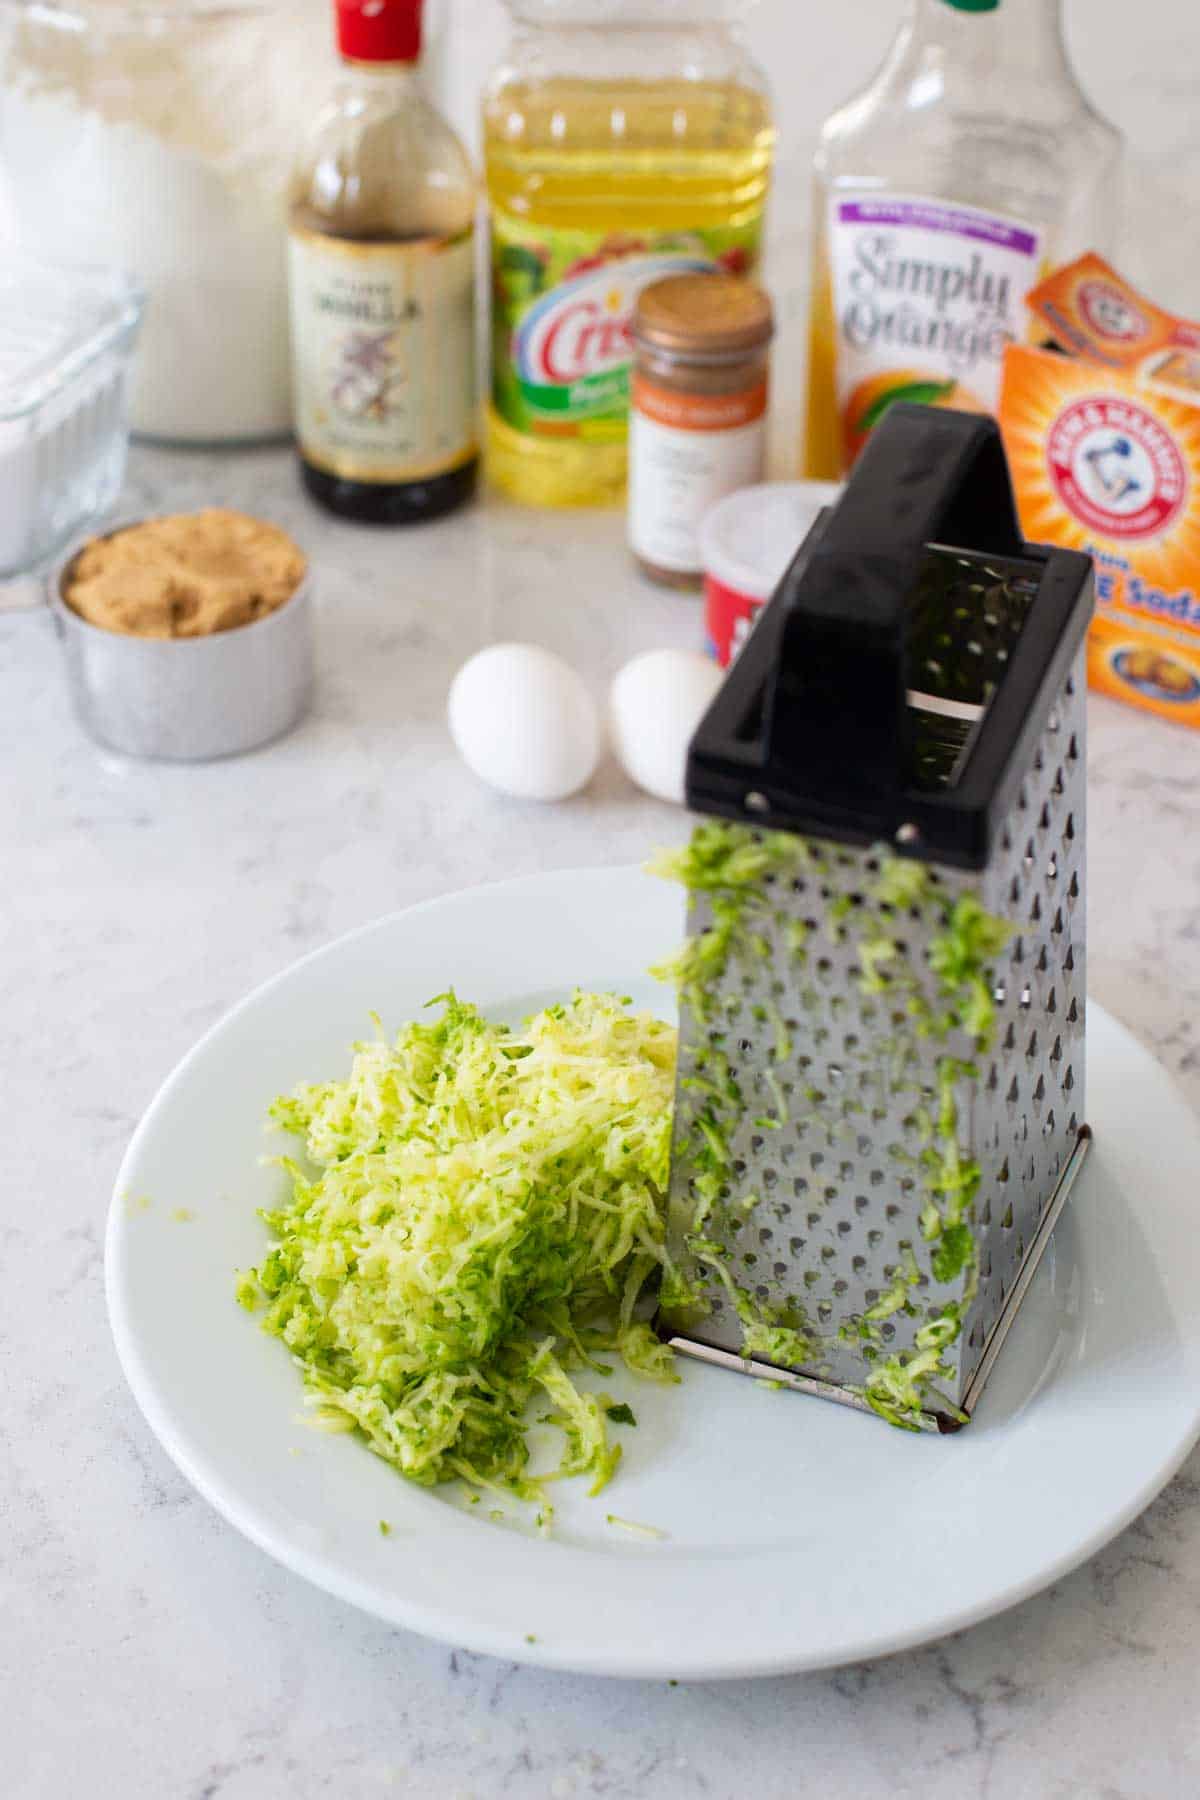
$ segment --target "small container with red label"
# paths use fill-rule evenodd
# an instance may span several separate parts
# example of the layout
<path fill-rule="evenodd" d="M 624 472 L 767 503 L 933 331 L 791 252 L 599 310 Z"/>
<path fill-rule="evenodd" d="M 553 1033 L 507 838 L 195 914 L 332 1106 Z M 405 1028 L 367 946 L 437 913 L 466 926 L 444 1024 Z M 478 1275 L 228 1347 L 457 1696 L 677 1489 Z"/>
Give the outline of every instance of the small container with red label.
<path fill-rule="evenodd" d="M 709 651 L 723 668 L 734 658 L 750 631 L 757 613 L 769 598 L 821 510 L 835 502 L 841 491 L 841 484 L 810 481 L 767 483 L 744 488 L 726 497 L 706 514 L 700 529 L 700 550 L 704 576 L 705 620 Z"/>

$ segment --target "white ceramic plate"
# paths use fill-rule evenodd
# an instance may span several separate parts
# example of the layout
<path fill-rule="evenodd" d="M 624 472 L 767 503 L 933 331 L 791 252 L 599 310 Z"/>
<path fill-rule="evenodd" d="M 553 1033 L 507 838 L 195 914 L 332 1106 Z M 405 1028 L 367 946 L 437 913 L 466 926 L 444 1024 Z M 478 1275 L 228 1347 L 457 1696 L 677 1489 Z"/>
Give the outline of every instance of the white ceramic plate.
<path fill-rule="evenodd" d="M 624 1676 L 730 1677 L 831 1665 L 926 1641 L 1010 1606 L 1078 1564 L 1135 1517 L 1171 1476 L 1200 1433 L 1200 1242 L 1194 1215 L 1200 1127 L 1159 1066 L 1098 1007 L 1089 1016 L 1089 1112 L 1097 1141 L 971 1428 L 949 1439 L 899 1433 L 849 1410 L 688 1363 L 676 1388 L 613 1380 L 638 1414 L 618 1478 L 598 1501 L 563 1483 L 554 1540 L 406 1483 L 349 1436 L 325 1437 L 300 1425 L 300 1380 L 285 1353 L 233 1302 L 233 1269 L 259 1261 L 266 1237 L 254 1209 L 276 1195 L 279 1172 L 259 1166 L 266 1104 L 297 1081 L 341 1074 L 373 1008 L 394 1027 L 449 985 L 499 1016 L 515 1017 L 579 985 L 620 990 L 663 1009 L 664 993 L 643 972 L 677 943 L 683 926 L 679 892 L 632 869 L 549 875 L 466 892 L 386 919 L 311 956 L 253 994 L 204 1037 L 164 1085 L 135 1136 L 120 1173 L 106 1240 L 109 1310 L 122 1363 L 147 1420 L 182 1471 L 237 1529 L 299 1574 L 381 1618 L 477 1651 L 550 1666 Z M 643 1540 L 606 1523 L 609 1510 L 667 1534 Z"/>

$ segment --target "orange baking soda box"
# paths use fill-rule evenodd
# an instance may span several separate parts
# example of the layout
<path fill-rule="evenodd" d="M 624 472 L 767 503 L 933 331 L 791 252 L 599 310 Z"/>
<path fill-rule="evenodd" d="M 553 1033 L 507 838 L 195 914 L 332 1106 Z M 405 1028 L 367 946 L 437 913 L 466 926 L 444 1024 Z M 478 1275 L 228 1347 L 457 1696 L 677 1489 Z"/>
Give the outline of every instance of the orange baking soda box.
<path fill-rule="evenodd" d="M 999 416 L 1026 537 L 1087 551 L 1095 561 L 1097 607 L 1088 642 L 1088 681 L 1096 689 L 1177 722 L 1200 728 L 1200 325 L 1176 318 L 1146 300 L 1101 259 L 1092 253 L 1054 272 L 1026 296 L 1033 318 L 1053 347 L 1013 344 L 1005 352 Z"/>

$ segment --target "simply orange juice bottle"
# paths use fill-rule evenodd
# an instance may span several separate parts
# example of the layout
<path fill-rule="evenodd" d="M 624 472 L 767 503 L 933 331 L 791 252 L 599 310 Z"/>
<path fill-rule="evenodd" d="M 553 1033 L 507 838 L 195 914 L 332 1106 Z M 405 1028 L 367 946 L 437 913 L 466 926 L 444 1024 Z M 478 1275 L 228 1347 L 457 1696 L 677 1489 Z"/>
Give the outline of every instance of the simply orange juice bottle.
<path fill-rule="evenodd" d="M 911 0 L 907 19 L 873 82 L 825 123 L 817 156 L 808 406 L 803 465 L 809 478 L 836 479 L 852 464 L 872 426 L 894 400 L 922 401 L 967 410 L 996 411 L 1005 345 L 1026 335 L 1025 295 L 1049 265 L 1110 240 L 1121 137 L 1090 106 L 1071 68 L 1062 29 L 1060 0 Z"/>

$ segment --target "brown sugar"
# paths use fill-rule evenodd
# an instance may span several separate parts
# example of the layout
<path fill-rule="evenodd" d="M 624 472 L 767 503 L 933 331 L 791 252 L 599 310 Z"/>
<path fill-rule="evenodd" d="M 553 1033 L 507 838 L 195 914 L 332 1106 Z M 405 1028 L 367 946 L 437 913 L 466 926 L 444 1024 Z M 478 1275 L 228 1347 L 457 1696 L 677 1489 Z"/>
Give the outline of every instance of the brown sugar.
<path fill-rule="evenodd" d="M 215 508 L 149 520 L 91 540 L 71 562 L 62 584 L 62 599 L 89 623 L 117 633 L 157 638 L 199 637 L 247 625 L 279 609 L 295 592 L 306 574 L 306 558 L 286 533 L 269 523 L 230 509 Z"/>

